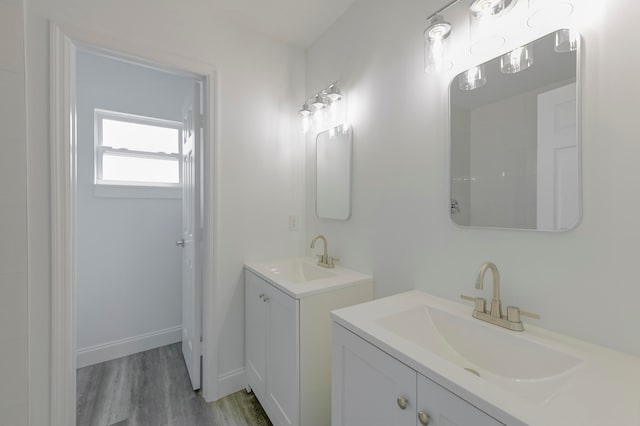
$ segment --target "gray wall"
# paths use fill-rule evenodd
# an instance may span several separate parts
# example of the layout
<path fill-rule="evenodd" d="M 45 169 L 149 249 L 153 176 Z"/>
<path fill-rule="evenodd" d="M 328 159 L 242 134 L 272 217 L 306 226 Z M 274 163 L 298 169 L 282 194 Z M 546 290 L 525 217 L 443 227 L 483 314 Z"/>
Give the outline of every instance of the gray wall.
<path fill-rule="evenodd" d="M 27 389 L 28 377 L 28 364 L 27 255 L 27 188 L 25 84 L 25 76 L 23 2 L 19 0 L 1 0 L 0 5 L 0 143 L 3 151 L 0 157 L 0 343 L 0 419 L 0 423 L 15 426 L 28 425 Z"/>
<path fill-rule="evenodd" d="M 153 197 L 175 196 L 175 190 L 166 190 L 159 193 L 122 187 L 112 196 L 101 196 L 94 182 L 94 109 L 102 109 L 182 122 L 182 108 L 193 85 L 193 79 L 178 76 L 80 51 L 77 57 L 78 169 L 77 227 L 78 234 L 77 283 L 77 351 L 86 353 L 89 348 L 152 333 L 165 332 L 165 340 L 178 341 L 180 333 L 165 331 L 181 326 L 181 252 L 174 242 L 181 237 L 182 222 L 181 199 Z M 110 354 L 119 355 L 116 345 L 101 350 L 95 349 L 89 353 L 102 360 Z M 130 341 L 126 347 L 135 348 L 137 343 Z M 149 198 L 135 197 L 140 191 Z M 138 345 L 144 345 L 145 340 L 137 339 Z"/>

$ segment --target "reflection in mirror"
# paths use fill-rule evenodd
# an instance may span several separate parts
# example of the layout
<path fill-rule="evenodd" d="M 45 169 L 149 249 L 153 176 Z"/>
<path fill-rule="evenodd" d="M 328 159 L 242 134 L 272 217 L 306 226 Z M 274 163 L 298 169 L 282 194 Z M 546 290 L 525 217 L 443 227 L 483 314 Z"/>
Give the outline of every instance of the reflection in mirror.
<path fill-rule="evenodd" d="M 349 219 L 351 212 L 351 182 L 352 128 L 343 126 L 338 126 L 327 131 L 318 134 L 316 142 L 316 214 L 321 218 L 344 220 Z"/>
<path fill-rule="evenodd" d="M 553 231 L 569 230 L 577 226 L 581 215 L 578 115 L 577 92 L 579 86 L 577 78 L 578 35 L 569 30 L 560 30 L 460 74 L 450 84 L 451 190 L 451 219 L 460 226 L 508 228 Z"/>

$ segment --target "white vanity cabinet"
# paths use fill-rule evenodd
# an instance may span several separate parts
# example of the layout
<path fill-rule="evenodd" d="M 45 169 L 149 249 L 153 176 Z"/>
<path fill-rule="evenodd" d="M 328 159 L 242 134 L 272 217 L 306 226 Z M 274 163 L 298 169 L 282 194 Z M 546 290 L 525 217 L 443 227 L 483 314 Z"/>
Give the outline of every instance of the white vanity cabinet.
<path fill-rule="evenodd" d="M 332 409 L 332 426 L 418 426 L 422 425 L 437 426 L 496 426 L 502 424 L 485 413 L 394 358 L 375 346 L 337 324 L 333 324 Z"/>
<path fill-rule="evenodd" d="M 331 426 L 331 321 L 330 314 L 332 310 L 371 300 L 373 295 L 373 282 L 370 277 L 343 287 L 337 286 L 304 294 L 305 284 L 298 284 L 300 291 L 295 292 L 262 276 L 259 272 L 247 266 L 245 270 L 245 368 L 248 387 L 252 388 L 274 426 Z"/>

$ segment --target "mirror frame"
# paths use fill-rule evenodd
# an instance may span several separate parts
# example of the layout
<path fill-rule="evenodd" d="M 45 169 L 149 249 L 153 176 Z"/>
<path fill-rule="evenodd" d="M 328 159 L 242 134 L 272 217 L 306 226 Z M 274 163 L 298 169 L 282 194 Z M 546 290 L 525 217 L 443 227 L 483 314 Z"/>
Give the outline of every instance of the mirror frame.
<path fill-rule="evenodd" d="M 451 89 L 454 84 L 457 84 L 458 76 L 471 66 L 454 74 L 447 86 L 447 138 L 449 146 L 449 152 L 447 168 L 448 174 L 448 183 L 447 200 L 448 216 L 451 222 L 456 228 L 472 230 L 478 229 L 495 230 L 508 230 L 553 233 L 558 233 L 571 232 L 580 226 L 582 222 L 584 214 L 583 191 L 582 152 L 583 131 L 582 126 L 583 122 L 582 115 L 583 83 L 582 79 L 583 69 L 584 41 L 582 33 L 578 33 L 578 44 L 576 52 L 576 130 L 578 165 L 578 204 L 579 210 L 576 222 L 572 228 L 559 230 L 546 229 L 496 227 L 485 226 L 463 225 L 456 223 L 451 214 L 452 204 L 452 175 L 451 175 L 453 151 L 452 124 L 452 108 Z M 488 63 L 513 50 L 513 48 L 502 51 L 502 49 L 499 54 L 479 64 L 471 65 L 475 66 Z M 524 44 L 529 44 L 548 36 L 566 28 L 562 27 L 554 30 Z"/>

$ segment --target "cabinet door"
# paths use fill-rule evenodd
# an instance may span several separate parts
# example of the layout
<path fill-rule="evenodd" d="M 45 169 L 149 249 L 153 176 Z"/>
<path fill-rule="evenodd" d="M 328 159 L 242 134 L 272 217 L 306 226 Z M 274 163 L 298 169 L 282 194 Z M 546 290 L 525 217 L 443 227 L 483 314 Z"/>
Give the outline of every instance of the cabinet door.
<path fill-rule="evenodd" d="M 267 297 L 268 284 L 251 272 L 245 269 L 245 358 L 246 374 L 248 383 L 259 400 L 264 403 L 265 399 L 266 386 L 266 368 L 267 314 L 267 303 L 264 302 L 264 298 Z"/>
<path fill-rule="evenodd" d="M 332 391 L 332 426 L 416 426 L 416 372 L 339 325 L 333 323 Z"/>
<path fill-rule="evenodd" d="M 442 426 L 493 426 L 504 425 L 495 419 L 424 376 L 418 374 L 418 416 L 423 413 L 422 419 L 418 418 L 417 425 Z"/>
<path fill-rule="evenodd" d="M 265 408 L 270 419 L 275 426 L 299 426 L 300 399 L 299 394 L 299 326 L 298 301 L 285 294 L 274 287 L 271 286 L 265 303 L 268 307 L 267 320 L 268 333 L 267 346 L 267 400 Z"/>

